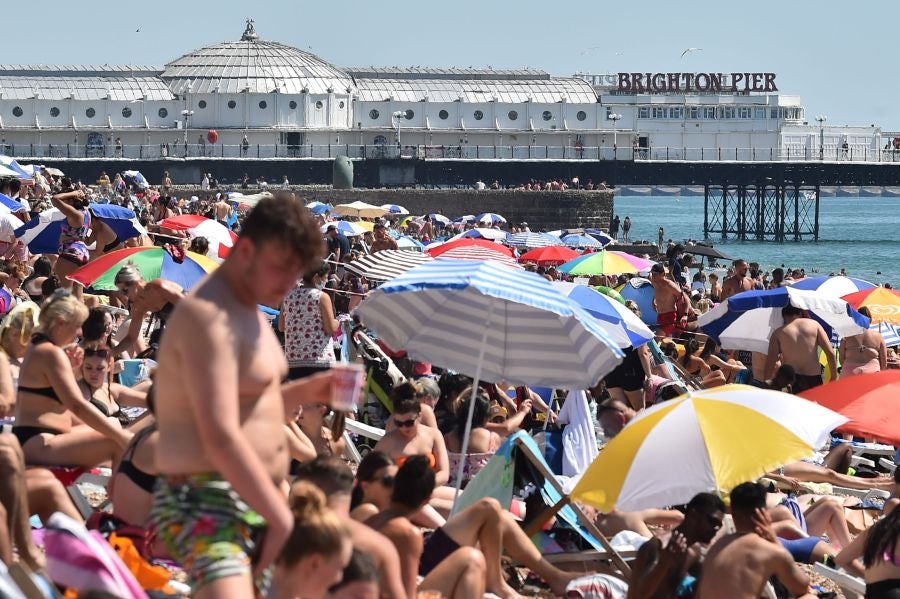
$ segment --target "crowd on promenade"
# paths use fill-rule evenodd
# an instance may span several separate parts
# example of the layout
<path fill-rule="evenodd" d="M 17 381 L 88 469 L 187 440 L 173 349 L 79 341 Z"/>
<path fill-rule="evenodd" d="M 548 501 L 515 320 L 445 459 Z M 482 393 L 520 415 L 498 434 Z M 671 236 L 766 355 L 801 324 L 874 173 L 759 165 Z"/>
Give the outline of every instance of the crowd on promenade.
<path fill-rule="evenodd" d="M 14 179 L 0 181 L 7 211 L 2 236 L 0 359 L 0 584 L 23 584 L 7 574 L 19 567 L 34 573 L 33 583 L 72 586 L 71 572 L 42 546 L 52 533 L 34 533 L 62 514 L 73 526 L 84 524 L 111 542 L 106 554 L 148 591 L 204 597 L 392 598 L 548 595 L 575 597 L 757 597 L 771 578 L 792 597 L 816 596 L 805 563 L 839 566 L 868 583 L 867 597 L 890 598 L 900 593 L 900 480 L 896 474 L 853 472 L 850 445 L 839 443 L 813 460 L 792 462 L 730 489 L 728 507 L 717 493 L 699 492 L 687 505 L 602 513 L 582 505 L 597 533 L 611 538 L 628 530 L 637 550 L 628 574 L 597 560 L 554 561 L 532 541 L 534 520 L 550 518 L 533 484 L 508 502 L 481 496 L 454 512 L 455 484 L 467 487 L 513 435 L 562 426 L 557 394 L 501 381 L 478 382 L 385 345 L 354 324 L 353 311 L 377 285 L 351 264 L 397 248 L 405 236 L 419 249 L 474 230 L 478 236 L 533 233 L 527 222 L 480 224 L 468 219 L 390 215 L 362 219 L 349 237 L 327 209 L 311 211 L 286 188 L 244 204 L 207 180 L 200 196 L 179 197 L 168 174 L 155 186 L 104 174 L 86 184 L 44 171 L 26 185 Z M 795 394 L 830 380 L 887 369 L 895 359 L 877 329 L 843 339 L 836 350 L 818 322 L 788 303 L 766 353 L 723 349 L 697 327 L 698 316 L 741 292 L 793 284 L 806 276 L 800 268 L 765 269 L 738 259 L 721 274 L 697 264 L 689 246 L 672 242 L 650 271 L 591 275 L 583 282 L 615 299 L 640 318 L 640 307 L 616 291 L 642 280 L 657 314 L 652 342 L 624 348 L 624 360 L 588 391 L 598 438 L 611 440 L 644 411 L 689 391 L 738 383 Z M 220 264 L 188 285 L 149 276 L 138 259 L 115 262 L 111 288 L 84 284 L 82 273 L 124 248 L 161 248 L 166 262 L 181 265 L 204 253 Z M 350 353 L 370 367 L 373 355 L 391 366 L 389 380 L 370 369 L 357 410 L 336 404 L 337 364 Z M 238 234 L 226 255 L 212 253 L 208 239 L 160 224 L 177 215 L 200 215 Z M 84 470 L 109 474 L 106 506 L 87 512 L 74 501 L 73 479 Z M 60 222 L 57 252 L 32 253 L 17 223 L 36 227 L 51 208 Z M 94 212 L 98 203 L 132 209 L 139 234 L 124 239 Z M 857 500 L 835 495 L 828 486 L 886 491 L 887 500 L 856 518 Z M 359 455 L 362 437 L 346 434 L 355 418 L 380 426 L 379 439 Z M 558 265 L 525 259 L 520 266 L 556 283 L 572 279 Z M 91 585 L 89 573 L 78 580 L 85 598 Z M 517 261 L 525 248 L 503 248 Z"/>

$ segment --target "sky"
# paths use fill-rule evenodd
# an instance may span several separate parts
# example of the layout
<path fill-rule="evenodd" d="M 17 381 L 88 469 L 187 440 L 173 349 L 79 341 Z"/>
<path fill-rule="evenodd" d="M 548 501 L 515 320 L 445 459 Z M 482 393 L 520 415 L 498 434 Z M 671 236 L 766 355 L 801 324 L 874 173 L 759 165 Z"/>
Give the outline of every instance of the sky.
<path fill-rule="evenodd" d="M 732 0 L 642 1 L 564 0 L 556 2 L 529 0 L 392 0 L 244 0 L 156 0 L 140 4 L 93 0 L 44 0 L 40 16 L 20 26 L 5 28 L 3 64 L 138 64 L 159 66 L 204 45 L 241 38 L 245 18 L 253 17 L 260 37 L 305 49 L 338 66 L 439 66 L 513 68 L 532 67 L 565 77 L 576 72 L 775 72 L 781 93 L 801 96 L 809 123 L 822 114 L 833 125 L 877 125 L 886 131 L 900 131 L 900 77 L 895 76 L 898 48 L 890 24 L 900 22 L 900 4 L 894 0 L 859 0 L 851 3 L 832 0 Z M 682 57 L 685 48 L 703 48 Z"/>

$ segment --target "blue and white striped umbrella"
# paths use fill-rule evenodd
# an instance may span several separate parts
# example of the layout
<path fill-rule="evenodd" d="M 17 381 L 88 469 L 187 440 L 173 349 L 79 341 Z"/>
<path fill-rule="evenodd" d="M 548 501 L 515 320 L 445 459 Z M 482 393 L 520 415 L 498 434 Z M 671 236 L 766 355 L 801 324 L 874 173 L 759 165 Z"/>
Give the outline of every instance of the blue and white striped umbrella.
<path fill-rule="evenodd" d="M 507 221 L 504 217 L 498 214 L 494 213 L 482 213 L 476 216 L 476 222 L 491 225 L 495 224 L 506 223 Z"/>
<path fill-rule="evenodd" d="M 535 248 L 558 246 L 563 245 L 563 242 L 555 236 L 544 233 L 523 232 L 525 233 L 517 233 L 508 235 L 507 240 L 509 244 L 516 247 Z"/>
<path fill-rule="evenodd" d="M 878 331 L 884 339 L 886 347 L 892 347 L 900 345 L 900 332 L 898 332 L 898 327 L 895 325 L 883 322 L 872 322 L 869 328 L 872 330 Z"/>
<path fill-rule="evenodd" d="M 13 213 L 27 210 L 25 206 L 16 200 L 4 194 L 0 193 L 0 211 Z"/>
<path fill-rule="evenodd" d="M 816 291 L 828 297 L 837 298 L 862 290 L 875 288 L 876 285 L 865 280 L 843 276 L 827 276 L 822 276 L 805 278 L 790 285 L 792 288 L 812 291 Z"/>
<path fill-rule="evenodd" d="M 574 248 L 593 248 L 600 249 L 604 247 L 602 243 L 593 237 L 589 235 L 570 234 L 562 237 L 562 241 L 566 246 Z"/>
<path fill-rule="evenodd" d="M 473 228 L 450 238 L 448 241 L 451 241 L 462 238 L 480 238 L 492 241 L 502 242 L 507 240 L 507 233 L 498 229 L 480 228 Z"/>
<path fill-rule="evenodd" d="M 306 208 L 312 213 L 316 215 L 320 215 L 326 213 L 333 207 L 329 204 L 317 201 L 315 201 L 306 205 Z"/>
<path fill-rule="evenodd" d="M 770 337 L 773 331 L 783 324 L 781 308 L 789 304 L 807 311 L 812 318 L 821 324 L 829 336 L 834 332 L 841 336 L 850 336 L 860 334 L 869 326 L 869 319 L 858 313 L 844 300 L 826 297 L 819 292 L 786 287 L 762 291 L 748 291 L 730 297 L 710 311 L 700 316 L 698 323 L 702 331 L 719 343 L 723 349 L 746 350 L 767 353 Z"/>
<path fill-rule="evenodd" d="M 476 222 L 476 217 L 473 215 L 465 215 L 456 218 L 452 220 L 453 225 L 458 225 L 471 224 Z"/>
<path fill-rule="evenodd" d="M 433 213 L 426 215 L 426 219 L 446 225 L 450 224 L 450 219 L 444 215 L 435 213 Z"/>
<path fill-rule="evenodd" d="M 23 225 L 15 231 L 16 237 L 25 243 L 32 253 L 57 253 L 59 246 L 60 231 L 65 219 L 64 215 L 57 209 L 53 208 L 42 212 Z M 102 204 L 90 203 L 89 208 L 92 218 L 102 221 L 109 226 L 121 241 L 146 234 L 146 230 L 138 221 L 134 211 L 114 204 Z"/>
<path fill-rule="evenodd" d="M 423 244 L 414 238 L 409 236 L 401 236 L 396 239 L 397 243 L 399 249 L 410 250 L 414 250 L 419 252 L 423 252 L 425 248 L 424 244 Z"/>
<path fill-rule="evenodd" d="M 385 210 L 389 213 L 395 215 L 408 215 L 409 211 L 404 207 L 399 205 L 393 204 L 386 204 L 379 206 Z"/>
<path fill-rule="evenodd" d="M 564 295 L 578 304 L 594 317 L 620 348 L 637 347 L 653 340 L 654 334 L 642 320 L 622 303 L 586 285 L 578 285 L 569 282 L 555 281 L 551 283 Z"/>
<path fill-rule="evenodd" d="M 588 235 L 593 237 L 601 243 L 603 247 L 612 244 L 615 240 L 608 234 L 604 231 L 594 228 L 588 228 L 583 231 Z"/>
<path fill-rule="evenodd" d="M 586 311 L 560 293 L 542 276 L 487 261 L 440 259 L 414 268 L 374 291 L 356 310 L 363 324 L 373 330 L 391 347 L 406 350 L 413 357 L 490 381 L 505 380 L 515 384 L 573 389 L 590 388 L 621 361 L 622 355 L 616 344 Z"/>

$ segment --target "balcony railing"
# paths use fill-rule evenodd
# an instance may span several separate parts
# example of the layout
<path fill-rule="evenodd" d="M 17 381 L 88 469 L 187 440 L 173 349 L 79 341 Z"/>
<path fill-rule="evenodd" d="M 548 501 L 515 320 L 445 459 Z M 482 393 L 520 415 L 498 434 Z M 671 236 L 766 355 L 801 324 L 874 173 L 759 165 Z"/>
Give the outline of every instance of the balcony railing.
<path fill-rule="evenodd" d="M 535 145 L 405 145 L 400 148 L 396 145 L 312 144 L 293 145 L 289 144 L 145 144 L 141 145 L 15 144 L 0 144 L 0 154 L 16 157 L 23 162 L 45 159 L 122 159 L 139 160 L 216 158 L 237 159 L 270 159 L 274 158 L 305 159 L 327 159 L 342 155 L 354 159 L 390 159 L 403 158 L 459 160 L 534 160 L 700 162 L 842 162 L 865 163 L 900 162 L 900 149 L 876 149 L 858 146 L 815 148 L 734 148 L 657 146 L 644 148 Z"/>

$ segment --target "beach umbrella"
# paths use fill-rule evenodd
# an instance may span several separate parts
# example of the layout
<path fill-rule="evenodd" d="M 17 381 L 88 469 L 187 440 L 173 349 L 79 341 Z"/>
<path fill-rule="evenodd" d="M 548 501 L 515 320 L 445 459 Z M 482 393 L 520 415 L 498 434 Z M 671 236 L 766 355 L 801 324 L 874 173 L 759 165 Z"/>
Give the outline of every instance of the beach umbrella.
<path fill-rule="evenodd" d="M 54 167 L 45 167 L 43 170 L 48 174 L 54 177 L 61 177 L 65 176 L 63 172 L 59 169 Z"/>
<path fill-rule="evenodd" d="M 654 337 L 653 333 L 641 319 L 622 304 L 611 297 L 591 287 L 567 282 L 553 281 L 553 286 L 580 306 L 593 316 L 620 348 L 636 347 L 651 341 Z"/>
<path fill-rule="evenodd" d="M 353 216 L 361 218 L 375 218 L 383 216 L 387 213 L 386 209 L 360 201 L 355 201 L 348 204 L 339 204 L 334 206 L 331 212 L 344 216 Z"/>
<path fill-rule="evenodd" d="M 575 303 L 563 296 L 544 277 L 522 270 L 514 270 L 489 261 L 477 262 L 461 260 L 440 259 L 416 267 L 372 292 L 354 313 L 390 347 L 404 349 L 414 359 L 430 362 L 473 377 L 474 382 L 461 453 L 467 453 L 475 396 L 479 382 L 505 380 L 515 384 L 574 389 L 590 388 L 622 361 L 623 354 L 596 321 Z M 462 460 L 457 473 L 457 493 L 462 481 L 464 464 Z"/>
<path fill-rule="evenodd" d="M 560 272 L 574 276 L 605 275 L 615 275 L 627 273 L 636 273 L 647 270 L 653 266 L 654 262 L 622 252 L 606 250 L 581 256 L 564 264 L 559 268 Z"/>
<path fill-rule="evenodd" d="M 327 223 L 321 227 L 322 233 L 326 233 L 329 226 L 335 226 L 339 232 L 349 237 L 363 234 L 368 231 L 357 222 L 343 221 L 334 221 Z"/>
<path fill-rule="evenodd" d="M 54 254 L 58 252 L 61 229 L 65 221 L 65 216 L 56 208 L 51 208 L 36 215 L 29 221 L 25 223 L 15 231 L 16 237 L 26 244 L 31 252 L 35 254 L 47 253 Z M 114 204 L 106 204 L 90 203 L 89 208 L 92 217 L 107 224 L 121 241 L 146 234 L 146 230 L 138 221 L 134 211 Z"/>
<path fill-rule="evenodd" d="M 419 252 L 424 252 L 425 246 L 421 242 L 409 236 L 402 235 L 396 238 L 399 249 L 406 250 L 413 250 Z"/>
<path fill-rule="evenodd" d="M 615 239 L 611 237 L 608 233 L 599 229 L 593 228 L 588 228 L 584 230 L 584 233 L 592 237 L 601 243 L 602 246 L 605 247 L 615 242 Z"/>
<path fill-rule="evenodd" d="M 657 326 L 658 315 L 653 304 L 654 292 L 652 284 L 648 279 L 640 277 L 633 277 L 617 289 L 624 301 L 630 300 L 635 302 L 640 310 L 641 314 L 641 320 L 646 324 L 652 326 Z"/>
<path fill-rule="evenodd" d="M 326 214 L 331 208 L 332 205 L 317 201 L 314 201 L 309 203 L 305 206 L 310 212 L 316 215 Z"/>
<path fill-rule="evenodd" d="M 425 251 L 435 257 L 437 257 L 443 253 L 459 247 L 478 247 L 502 253 L 511 258 L 514 257 L 513 251 L 509 248 L 491 241 L 475 238 L 462 238 L 451 241 L 448 241 L 437 246 L 429 245 Z"/>
<path fill-rule="evenodd" d="M 878 372 L 847 377 L 801 392 L 799 396 L 832 410 L 846 417 L 849 421 L 837 429 L 838 432 L 868 438 L 873 438 L 881 442 L 900 446 L 900 370 L 885 370 Z"/>
<path fill-rule="evenodd" d="M 385 204 L 380 206 L 383 209 L 389 214 L 398 215 L 408 215 L 409 211 L 404 207 L 399 205 L 393 204 Z"/>
<path fill-rule="evenodd" d="M 261 193 L 235 196 L 229 199 L 235 202 L 240 208 L 247 209 L 251 209 L 257 205 L 261 200 L 274 197 L 270 192 L 259 192 Z"/>
<path fill-rule="evenodd" d="M 123 180 L 129 185 L 141 189 L 148 189 L 149 184 L 144 176 L 138 170 L 126 170 L 121 172 Z"/>
<path fill-rule="evenodd" d="M 435 213 L 431 213 L 426 215 L 424 219 L 439 223 L 445 226 L 450 224 L 450 219 L 445 216 L 441 214 Z"/>
<path fill-rule="evenodd" d="M 492 213 L 482 213 L 476 216 L 476 222 L 490 225 L 506 223 L 506 219 L 502 216 L 498 214 Z"/>
<path fill-rule="evenodd" d="M 477 221 L 475 215 L 463 215 L 452 220 L 453 225 L 457 225 L 473 224 Z"/>
<path fill-rule="evenodd" d="M 562 237 L 561 240 L 566 246 L 576 248 L 590 248 L 601 249 L 604 247 L 602 243 L 593 237 L 588 235 L 570 234 Z"/>
<path fill-rule="evenodd" d="M 217 221 L 196 214 L 185 214 L 167 218 L 158 223 L 161 228 L 170 230 L 186 232 L 189 238 L 204 237 L 210 242 L 207 257 L 224 259 L 237 240 L 238 235 Z"/>
<path fill-rule="evenodd" d="M 563 242 L 558 238 L 552 235 L 545 233 L 529 233 L 517 233 L 508 235 L 507 242 L 515 247 L 534 248 L 541 248 L 555 246 L 562 246 Z"/>
<path fill-rule="evenodd" d="M 217 263 L 205 256 L 191 252 L 185 252 L 181 261 L 164 247 L 136 247 L 113 251 L 98 258 L 79 268 L 69 275 L 69 279 L 98 290 L 116 290 L 114 280 L 121 267 L 127 264 L 132 264 L 139 270 L 143 279 L 149 281 L 160 278 L 175 282 L 188 291 L 207 274 L 217 267 Z"/>
<path fill-rule="evenodd" d="M 490 261 L 501 264 L 507 267 L 515 269 L 523 269 L 523 267 L 513 258 L 502 252 L 493 249 L 480 246 L 459 246 L 443 252 L 435 257 L 439 259 L 471 260 L 480 261 Z"/>
<path fill-rule="evenodd" d="M 23 211 L 27 211 L 27 209 L 22 203 L 0 192 L 0 211 L 9 212 L 13 213 Z"/>
<path fill-rule="evenodd" d="M 869 320 L 854 310 L 845 300 L 826 297 L 818 292 L 797 289 L 790 286 L 762 291 L 753 290 L 734 295 L 699 317 L 698 323 L 701 330 L 712 338 L 724 349 L 746 350 L 767 353 L 772 332 L 783 324 L 781 308 L 789 304 L 808 312 L 810 316 L 821 324 L 830 338 L 833 331 L 842 337 L 860 334 L 869 326 Z"/>
<path fill-rule="evenodd" d="M 557 266 L 573 259 L 579 256 L 578 252 L 569 248 L 556 246 L 550 246 L 548 247 L 540 247 L 522 254 L 519 258 L 519 263 L 533 262 L 539 265 L 546 266 L 550 265 Z"/>
<path fill-rule="evenodd" d="M 474 228 L 463 232 L 450 238 L 448 241 L 453 241 L 457 239 L 470 238 L 477 239 L 479 238 L 497 242 L 505 242 L 508 236 L 506 232 L 498 229 L 482 228 Z"/>
<path fill-rule="evenodd" d="M 816 404 L 786 393 L 741 385 L 727 385 L 705 390 L 695 391 L 642 411 L 611 440 L 587 470 L 571 494 L 572 499 L 589 503 L 608 513 L 614 508 L 625 511 L 685 504 L 699 492 L 727 493 L 736 486 L 792 461 L 811 456 L 829 437 L 830 431 L 846 422 L 847 418 Z"/>
<path fill-rule="evenodd" d="M 881 334 L 885 342 L 886 347 L 892 347 L 900 345 L 900 332 L 897 327 L 898 326 L 883 322 L 878 322 L 872 321 L 869 326 L 870 330 L 874 330 Z"/>
<path fill-rule="evenodd" d="M 828 297 L 837 298 L 862 290 L 876 288 L 874 284 L 864 280 L 845 276 L 820 276 L 805 278 L 791 284 L 791 288 L 812 291 L 816 291 Z"/>
<path fill-rule="evenodd" d="M 15 178 L 26 180 L 33 178 L 33 172 L 25 169 L 13 158 L 8 156 L 0 155 L 0 166 L 3 166 L 6 170 L 10 171 Z"/>
<path fill-rule="evenodd" d="M 842 297 L 849 305 L 858 310 L 862 307 L 868 308 L 873 322 L 884 322 L 895 325 L 900 325 L 900 294 L 895 290 L 878 287 L 874 287 L 846 295 Z"/>
<path fill-rule="evenodd" d="M 401 275 L 407 271 L 426 262 L 430 262 L 434 259 L 427 254 L 423 254 L 400 250 L 385 250 L 369 255 L 344 264 L 346 270 L 358 276 L 377 281 L 385 281 L 393 279 Z"/>

